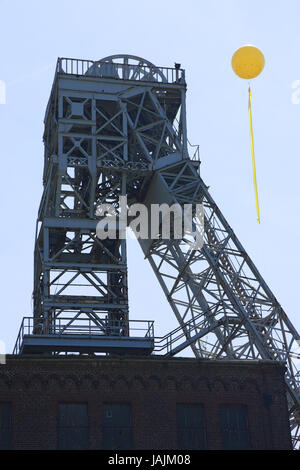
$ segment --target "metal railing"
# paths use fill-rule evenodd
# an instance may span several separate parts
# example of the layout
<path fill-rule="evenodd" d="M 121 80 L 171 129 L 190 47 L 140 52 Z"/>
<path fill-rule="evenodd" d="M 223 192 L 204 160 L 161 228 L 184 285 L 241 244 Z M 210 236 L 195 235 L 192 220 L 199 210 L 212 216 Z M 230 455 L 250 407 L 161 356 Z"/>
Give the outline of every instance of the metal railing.
<path fill-rule="evenodd" d="M 182 325 L 180 325 L 173 330 L 162 337 L 156 337 L 155 340 L 154 353 L 157 353 L 167 355 L 172 355 L 177 349 L 182 347 L 186 343 L 187 339 L 193 337 L 202 330 L 202 331 L 206 330 L 203 313 L 201 312 L 193 318 L 188 321 Z M 226 322 L 226 317 L 222 317 L 214 322 L 214 326 L 222 324 Z M 207 353 L 207 358 L 213 358 L 213 356 L 209 353 Z M 193 343 L 192 339 L 190 342 Z M 204 352 L 202 350 L 202 355 Z"/>
<path fill-rule="evenodd" d="M 97 61 L 67 58 L 59 58 L 57 62 L 56 73 L 61 74 L 67 74 L 79 76 L 86 76 L 106 78 L 113 78 L 127 80 L 148 81 L 183 84 L 185 83 L 185 73 L 183 69 L 177 68 L 159 67 L 141 64 L 119 63 L 104 61 Z"/>
<path fill-rule="evenodd" d="M 173 350 L 177 345 L 182 343 L 186 338 L 186 333 L 191 336 L 195 333 L 198 325 L 194 323 L 198 318 L 198 316 L 196 318 L 191 320 L 185 324 L 185 332 L 180 324 L 177 328 L 176 328 L 162 337 L 155 338 L 155 342 L 154 353 L 163 354 L 167 354 L 165 355 L 171 354 Z M 203 318 L 202 313 L 199 317 Z"/>
<path fill-rule="evenodd" d="M 100 316 L 97 320 L 88 318 L 67 318 L 59 317 L 52 321 L 46 321 L 40 322 L 32 317 L 24 317 L 22 321 L 17 339 L 14 347 L 13 354 L 19 354 L 23 342 L 24 336 L 31 335 L 63 336 L 70 335 L 79 335 L 91 337 L 99 336 L 112 337 L 127 337 L 154 338 L 154 321 L 150 320 L 120 320 L 110 319 L 103 315 L 103 317 Z"/>

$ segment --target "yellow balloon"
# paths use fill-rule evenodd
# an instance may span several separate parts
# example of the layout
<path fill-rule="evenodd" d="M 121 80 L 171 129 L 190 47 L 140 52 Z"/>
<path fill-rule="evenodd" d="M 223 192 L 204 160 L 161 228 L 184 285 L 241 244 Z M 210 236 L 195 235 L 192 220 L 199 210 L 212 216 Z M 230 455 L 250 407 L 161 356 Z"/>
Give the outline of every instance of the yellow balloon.
<path fill-rule="evenodd" d="M 234 71 L 240 78 L 247 79 L 251 79 L 257 77 L 262 71 L 264 67 L 265 61 L 263 53 L 256 47 L 251 45 L 247 45 L 240 48 L 233 54 L 232 59 L 232 67 Z"/>

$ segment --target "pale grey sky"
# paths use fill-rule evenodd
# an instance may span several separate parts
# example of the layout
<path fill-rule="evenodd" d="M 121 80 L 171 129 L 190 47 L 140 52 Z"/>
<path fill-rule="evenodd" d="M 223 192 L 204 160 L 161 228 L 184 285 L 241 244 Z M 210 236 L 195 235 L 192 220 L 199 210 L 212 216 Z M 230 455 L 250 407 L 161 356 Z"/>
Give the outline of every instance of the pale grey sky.
<path fill-rule="evenodd" d="M 0 27 L 1 50 L 0 77 L 7 84 L 6 105 L 0 105 L 1 165 L 1 287 L 0 340 L 6 341 L 8 352 L 12 350 L 22 317 L 32 315 L 31 301 L 33 270 L 33 250 L 36 215 L 42 191 L 43 148 L 42 141 L 44 114 L 53 78 L 57 56 L 91 59 L 99 59 L 111 54 L 126 53 L 141 56 L 160 66 L 173 67 L 175 60 L 185 68 L 188 87 L 187 110 L 189 141 L 200 144 L 203 177 L 218 205 L 294 324 L 300 331 L 299 299 L 299 154 L 300 147 L 299 128 L 300 105 L 292 104 L 292 83 L 300 78 L 300 35 L 299 30 L 300 2 L 296 0 L 209 0 L 168 0 L 136 1 L 69 0 L 33 1 L 0 0 Z M 157 332 L 166 332 L 177 324 L 150 268 L 133 240 L 129 240 L 130 317 L 155 319 Z M 261 213 L 261 226 L 256 222 L 247 109 L 247 83 L 233 74 L 230 64 L 232 54 L 238 47 L 248 43 L 258 45 L 266 56 L 265 70 L 253 83 L 253 115 L 258 185 Z"/>

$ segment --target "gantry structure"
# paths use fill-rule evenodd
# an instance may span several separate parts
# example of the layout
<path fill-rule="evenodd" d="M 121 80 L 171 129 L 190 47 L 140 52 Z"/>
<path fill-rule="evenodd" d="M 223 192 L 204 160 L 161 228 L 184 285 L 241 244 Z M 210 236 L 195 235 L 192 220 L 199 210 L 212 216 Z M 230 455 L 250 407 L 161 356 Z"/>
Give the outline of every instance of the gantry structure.
<path fill-rule="evenodd" d="M 286 362 L 286 387 L 294 445 L 299 446 L 300 411 L 298 333 L 211 196 L 200 175 L 198 152 L 189 154 L 186 119 L 186 75 L 177 63 L 174 68 L 159 67 L 139 57 L 127 55 L 115 55 L 96 61 L 62 58 L 58 59 L 55 76 L 45 117 L 43 193 L 38 214 L 34 260 L 34 318 L 24 318 L 14 352 L 22 354 L 45 351 L 54 354 L 73 352 L 82 353 L 130 353 L 175 355 L 189 347 L 197 358 L 253 360 L 266 359 Z M 126 247 L 126 239 L 99 239 L 95 230 L 98 222 L 97 207 L 104 203 L 113 204 L 118 215 L 120 195 L 127 196 L 128 204 L 143 203 L 148 207 L 152 204 L 201 204 L 204 209 L 204 243 L 201 249 L 190 249 L 190 241 L 184 236 L 180 239 L 171 238 L 139 239 L 140 245 L 157 278 L 180 325 L 162 338 L 154 338 L 153 322 L 142 322 L 129 319 Z"/>

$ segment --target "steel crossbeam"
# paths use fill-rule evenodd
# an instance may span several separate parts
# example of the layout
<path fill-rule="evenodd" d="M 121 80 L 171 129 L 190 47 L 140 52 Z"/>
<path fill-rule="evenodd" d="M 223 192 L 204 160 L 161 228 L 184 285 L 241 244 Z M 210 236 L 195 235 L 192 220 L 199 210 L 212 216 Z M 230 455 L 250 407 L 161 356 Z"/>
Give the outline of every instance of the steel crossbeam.
<path fill-rule="evenodd" d="M 39 210 L 35 248 L 34 307 L 33 334 L 40 335 L 55 331 L 61 318 L 67 319 L 61 335 L 85 319 L 96 328 L 103 328 L 103 314 L 106 322 L 128 322 L 127 262 L 126 239 L 100 240 L 96 235 L 98 204 L 111 203 L 120 216 L 119 196 L 127 196 L 128 204 L 137 203 L 151 204 L 176 203 L 183 209 L 185 204 L 202 204 L 204 211 L 204 246 L 200 249 L 190 249 L 190 242 L 185 235 L 180 239 L 139 239 L 140 245 L 156 276 L 179 323 L 179 330 L 170 333 L 155 345 L 157 350 L 173 356 L 189 346 L 196 357 L 218 359 L 222 358 L 255 360 L 260 358 L 286 362 L 286 384 L 294 445 L 299 448 L 300 422 L 300 381 L 298 345 L 299 335 L 217 206 L 199 174 L 200 159 L 190 159 L 187 135 L 185 93 L 186 87 L 184 71 L 179 68 L 171 69 L 158 67 L 139 57 L 122 55 L 107 57 L 99 61 L 81 61 L 77 59 L 59 59 L 45 118 L 44 190 Z M 60 340 L 60 352 L 66 343 Z M 76 337 L 71 348 L 76 350 Z"/>

